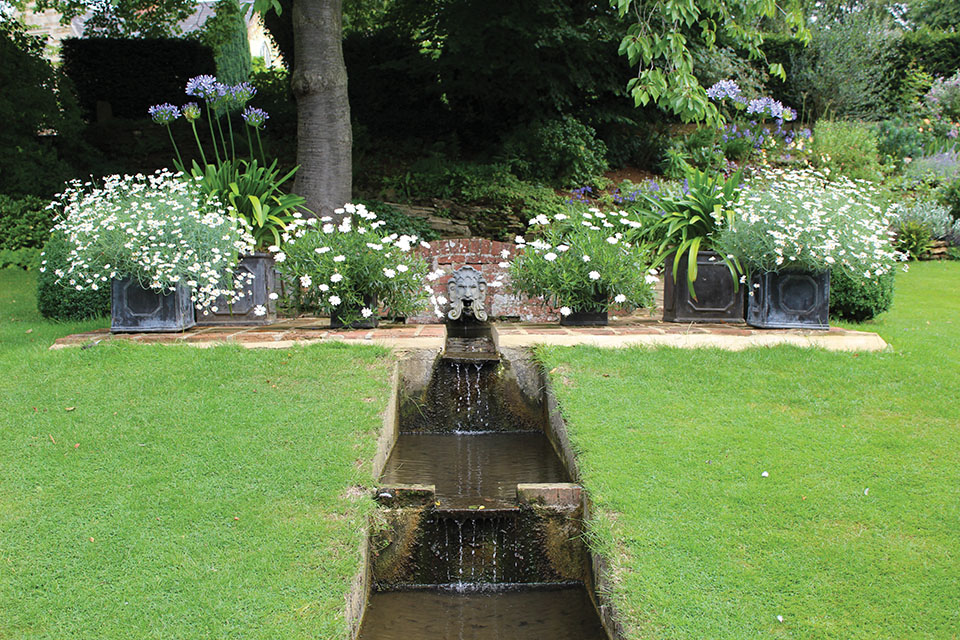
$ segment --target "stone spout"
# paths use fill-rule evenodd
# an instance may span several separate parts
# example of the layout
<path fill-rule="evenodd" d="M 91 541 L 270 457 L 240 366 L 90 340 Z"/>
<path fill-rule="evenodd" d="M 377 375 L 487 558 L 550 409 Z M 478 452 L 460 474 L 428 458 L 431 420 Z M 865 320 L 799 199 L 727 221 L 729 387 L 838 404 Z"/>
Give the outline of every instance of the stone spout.
<path fill-rule="evenodd" d="M 448 284 L 448 296 L 451 305 L 447 315 L 449 321 L 468 321 L 472 319 L 479 322 L 487 322 L 488 314 L 485 307 L 487 286 L 485 279 L 480 271 L 471 266 L 465 266 L 455 271 Z"/>

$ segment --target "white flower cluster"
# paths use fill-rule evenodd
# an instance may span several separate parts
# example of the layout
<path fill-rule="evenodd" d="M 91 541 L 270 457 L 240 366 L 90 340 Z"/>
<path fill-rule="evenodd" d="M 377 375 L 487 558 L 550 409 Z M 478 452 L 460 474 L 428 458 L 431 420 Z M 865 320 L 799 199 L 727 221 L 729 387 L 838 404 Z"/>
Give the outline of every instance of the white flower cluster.
<path fill-rule="evenodd" d="M 69 248 L 67 268 L 56 270 L 57 281 L 80 290 L 101 288 L 115 278 L 133 277 L 138 279 L 142 286 L 162 292 L 174 290 L 179 283 L 190 287 L 192 300 L 198 309 L 218 311 L 218 304 L 228 304 L 242 297 L 247 283 L 232 278 L 239 254 L 252 252 L 254 240 L 242 221 L 230 216 L 218 200 L 205 195 L 195 181 L 182 179 L 182 175 L 162 170 L 150 175 L 104 177 L 102 186 L 74 181 L 47 207 L 58 212 L 58 221 L 53 231 L 62 233 Z"/>
<path fill-rule="evenodd" d="M 336 210 L 337 218 L 331 216 L 294 220 L 283 235 L 284 247 L 273 246 L 269 247 L 282 272 L 297 279 L 302 289 L 316 298 L 321 308 L 331 310 L 342 306 L 355 307 L 361 317 L 368 318 L 377 312 L 363 301 L 376 298 L 380 306 L 388 307 L 402 315 L 428 294 L 421 279 L 426 271 L 424 261 L 412 252 L 417 247 L 429 248 L 429 244 L 420 240 L 417 236 L 393 233 L 384 235 L 381 228 L 386 224 L 363 205 L 349 203 Z"/>
<path fill-rule="evenodd" d="M 721 233 L 718 246 L 740 258 L 747 266 L 764 271 L 799 270 L 820 271 L 838 267 L 853 275 L 870 278 L 887 273 L 907 257 L 893 248 L 889 221 L 875 201 L 877 193 L 871 183 L 840 178 L 829 179 L 825 174 L 809 169 L 793 171 L 769 168 L 744 187 L 733 225 Z"/>

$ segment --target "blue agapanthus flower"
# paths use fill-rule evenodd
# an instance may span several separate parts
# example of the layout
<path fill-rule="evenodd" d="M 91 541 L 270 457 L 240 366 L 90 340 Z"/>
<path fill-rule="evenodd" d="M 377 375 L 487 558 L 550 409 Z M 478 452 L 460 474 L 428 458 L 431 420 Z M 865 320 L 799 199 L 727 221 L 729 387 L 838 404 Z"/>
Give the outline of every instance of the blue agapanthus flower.
<path fill-rule="evenodd" d="M 733 100 L 738 100 L 741 95 L 741 90 L 735 81 L 730 79 L 725 79 L 719 81 L 705 91 L 710 99 L 721 101 L 726 98 Z"/>
<path fill-rule="evenodd" d="M 197 97 L 206 100 L 212 93 L 214 85 L 218 83 L 213 75 L 200 75 L 188 80 L 185 91 L 187 95 Z"/>
<path fill-rule="evenodd" d="M 182 114 L 187 121 L 192 122 L 196 120 L 200 117 L 201 113 L 200 107 L 194 102 L 189 102 L 181 107 Z"/>
<path fill-rule="evenodd" d="M 783 119 L 785 108 L 781 102 L 767 96 L 751 100 L 747 106 L 747 114 L 757 114 L 763 116 L 769 116 L 778 119 Z M 787 109 L 788 113 L 792 113 Z"/>
<path fill-rule="evenodd" d="M 240 106 L 244 105 L 256 95 L 257 91 L 255 87 L 248 82 L 242 82 L 229 88 L 233 100 Z"/>
<path fill-rule="evenodd" d="M 167 125 L 174 121 L 182 115 L 178 107 L 168 103 L 164 103 L 149 107 L 148 113 L 154 122 L 160 124 Z"/>
<path fill-rule="evenodd" d="M 259 129 L 263 128 L 264 125 L 269 116 L 265 110 L 254 107 L 247 107 L 242 114 L 244 121 L 250 126 Z"/>

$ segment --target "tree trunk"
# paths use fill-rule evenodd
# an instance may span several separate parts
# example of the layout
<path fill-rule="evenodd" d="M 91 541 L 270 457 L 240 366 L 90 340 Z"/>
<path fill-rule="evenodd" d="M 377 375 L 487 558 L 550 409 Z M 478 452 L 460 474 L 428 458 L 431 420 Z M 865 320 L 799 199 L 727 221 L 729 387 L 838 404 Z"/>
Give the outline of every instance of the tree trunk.
<path fill-rule="evenodd" d="M 296 67 L 292 74 L 292 90 L 297 100 L 298 114 L 298 139 L 297 158 L 300 168 L 296 176 L 295 192 L 307 199 L 306 206 L 319 215 L 332 215 L 334 210 L 352 199 L 352 137 L 346 73 L 342 50 L 342 0 L 294 0 L 292 13 Z"/>

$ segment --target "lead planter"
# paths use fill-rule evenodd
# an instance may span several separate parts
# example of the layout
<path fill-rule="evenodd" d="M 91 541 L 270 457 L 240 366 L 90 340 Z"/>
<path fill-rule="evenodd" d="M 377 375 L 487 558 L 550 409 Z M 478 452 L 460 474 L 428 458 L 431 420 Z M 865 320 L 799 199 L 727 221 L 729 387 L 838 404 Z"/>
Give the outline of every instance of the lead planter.
<path fill-rule="evenodd" d="M 697 255 L 697 277 L 693 284 L 696 300 L 691 296 L 687 284 L 688 264 L 685 258 L 680 261 L 678 268 L 676 282 L 673 277 L 673 257 L 668 258 L 664 281 L 664 305 L 663 320 L 669 322 L 700 323 L 738 323 L 744 321 L 745 287 L 738 286 L 719 254 L 713 251 L 700 251 Z"/>
<path fill-rule="evenodd" d="M 273 256 L 268 253 L 255 253 L 241 257 L 237 266 L 234 270 L 234 278 L 241 278 L 244 282 L 244 296 L 231 303 L 222 297 L 216 301 L 217 312 L 206 310 L 199 317 L 199 325 L 235 325 L 250 326 L 271 324 L 276 321 L 276 303 L 268 297 L 276 290 L 277 276 Z M 261 316 L 256 313 L 258 308 L 266 311 Z"/>
<path fill-rule="evenodd" d="M 565 326 L 608 326 L 608 313 L 606 309 L 602 311 L 588 311 L 575 309 L 568 316 L 560 315 L 560 325 Z M 594 294 L 594 301 L 598 306 L 607 304 L 608 300 L 608 296 L 601 294 Z"/>
<path fill-rule="evenodd" d="M 111 333 L 130 332 L 182 332 L 196 325 L 190 289 L 184 285 L 178 284 L 173 292 L 160 292 L 142 287 L 136 277 L 112 280 L 111 305 Z"/>
<path fill-rule="evenodd" d="M 820 273 L 798 272 L 765 272 L 754 275 L 751 280 L 751 294 L 748 298 L 746 321 L 749 325 L 760 328 L 789 328 L 825 330 L 829 328 L 828 321 L 830 272 Z"/>

